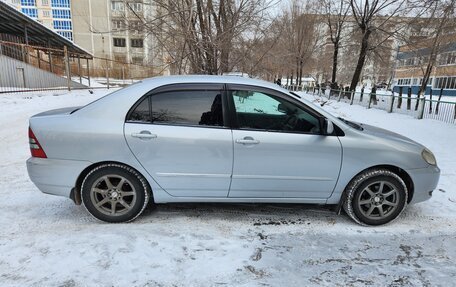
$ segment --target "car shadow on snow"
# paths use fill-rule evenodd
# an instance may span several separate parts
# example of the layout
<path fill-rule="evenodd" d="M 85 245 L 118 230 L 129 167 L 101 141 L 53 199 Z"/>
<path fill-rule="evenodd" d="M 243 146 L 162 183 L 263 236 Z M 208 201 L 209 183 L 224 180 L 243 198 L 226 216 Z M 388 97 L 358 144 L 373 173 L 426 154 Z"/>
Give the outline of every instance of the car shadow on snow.
<path fill-rule="evenodd" d="M 284 225 L 307 224 L 322 222 L 333 224 L 340 219 L 348 220 L 344 214 L 338 215 L 332 210 L 335 206 L 323 205 L 299 204 L 282 204 L 260 203 L 238 203 L 234 204 L 220 203 L 170 203 L 168 204 L 161 204 L 154 206 L 149 206 L 139 219 L 143 222 L 153 221 L 159 218 L 163 218 L 171 219 L 175 217 L 201 218 L 205 220 L 225 220 L 246 223 L 250 223 L 255 226 L 268 225 Z"/>

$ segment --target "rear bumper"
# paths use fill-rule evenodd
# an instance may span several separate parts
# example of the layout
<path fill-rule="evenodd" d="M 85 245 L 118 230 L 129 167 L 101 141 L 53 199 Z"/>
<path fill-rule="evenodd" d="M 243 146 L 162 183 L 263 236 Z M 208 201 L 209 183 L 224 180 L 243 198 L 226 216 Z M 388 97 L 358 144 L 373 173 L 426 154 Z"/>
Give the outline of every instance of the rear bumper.
<path fill-rule="evenodd" d="M 421 202 L 430 199 L 432 196 L 432 191 L 437 187 L 440 176 L 440 169 L 436 166 L 430 166 L 426 168 L 407 170 L 407 171 L 411 178 L 413 182 L 414 186 L 414 191 L 412 201 L 410 202 L 411 204 Z"/>
<path fill-rule="evenodd" d="M 78 177 L 83 170 L 91 164 L 92 162 L 71 160 L 63 160 L 31 157 L 27 161 L 27 168 L 30 179 L 37 187 L 43 193 L 67 197 L 70 197 L 71 190 L 74 186 Z"/>

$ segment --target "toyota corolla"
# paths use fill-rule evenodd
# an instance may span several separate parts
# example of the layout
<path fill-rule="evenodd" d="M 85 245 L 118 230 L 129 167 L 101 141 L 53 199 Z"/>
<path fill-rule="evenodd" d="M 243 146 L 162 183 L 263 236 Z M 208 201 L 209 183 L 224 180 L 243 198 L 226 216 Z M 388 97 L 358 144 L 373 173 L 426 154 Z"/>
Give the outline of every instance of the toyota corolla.
<path fill-rule="evenodd" d="M 355 222 L 366 225 L 381 225 L 397 218 L 407 205 L 429 199 L 439 180 L 440 171 L 433 153 L 420 144 L 400 135 L 382 129 L 337 118 L 309 102 L 274 84 L 240 77 L 218 76 L 172 76 L 148 79 L 112 93 L 83 107 L 74 107 L 49 111 L 30 117 L 29 134 L 31 157 L 27 162 L 28 173 L 34 183 L 42 192 L 71 198 L 78 205 L 82 203 L 93 216 L 106 222 L 124 222 L 133 220 L 140 215 L 147 205 L 177 202 L 219 202 L 304 203 L 333 205 L 338 213 L 343 208 Z"/>

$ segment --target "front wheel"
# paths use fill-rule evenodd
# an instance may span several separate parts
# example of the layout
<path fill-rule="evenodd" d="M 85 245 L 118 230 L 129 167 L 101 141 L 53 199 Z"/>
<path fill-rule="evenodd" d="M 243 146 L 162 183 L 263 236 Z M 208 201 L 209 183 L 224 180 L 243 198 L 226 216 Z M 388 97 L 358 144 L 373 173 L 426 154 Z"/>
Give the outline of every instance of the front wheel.
<path fill-rule="evenodd" d="M 93 169 L 85 178 L 82 184 L 81 193 L 83 203 L 87 210 L 96 218 L 108 222 L 115 223 L 132 221 L 142 213 L 148 203 L 150 191 L 145 179 L 133 169 L 123 165 L 117 164 L 104 164 Z"/>
<path fill-rule="evenodd" d="M 344 208 L 348 215 L 355 221 L 360 224 L 369 225 L 380 225 L 385 224 L 393 220 L 399 216 L 405 208 L 407 204 L 408 190 L 403 180 L 396 174 L 388 170 L 382 169 L 371 169 L 363 172 L 354 178 L 350 183 L 346 191 L 347 193 Z"/>

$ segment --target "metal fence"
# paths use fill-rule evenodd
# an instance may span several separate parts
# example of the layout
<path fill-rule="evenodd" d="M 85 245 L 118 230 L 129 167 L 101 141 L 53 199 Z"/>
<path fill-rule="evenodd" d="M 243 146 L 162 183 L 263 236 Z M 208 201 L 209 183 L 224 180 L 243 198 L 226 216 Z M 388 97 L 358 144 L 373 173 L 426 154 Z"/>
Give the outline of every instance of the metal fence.
<path fill-rule="evenodd" d="M 398 113 L 410 115 L 418 119 L 429 118 L 438 120 L 449 123 L 456 123 L 456 103 L 444 101 L 426 99 L 422 96 L 419 100 L 416 95 L 410 95 L 404 96 L 394 93 L 389 94 L 379 93 L 369 93 L 337 91 L 328 91 L 325 95 L 329 99 L 331 98 L 331 94 L 333 94 L 333 98 L 338 101 L 342 101 L 351 104 L 355 104 L 367 107 L 368 108 L 374 108 L 384 110 L 390 113 Z"/>
<path fill-rule="evenodd" d="M 146 78 L 155 76 L 161 73 L 156 67 L 135 63 L 130 63 L 118 61 L 106 58 L 96 57 L 86 54 L 77 54 L 68 52 L 66 48 L 62 49 L 58 49 L 34 46 L 19 43 L 0 40 L 0 94 L 33 91 L 41 91 L 66 89 L 109 88 L 115 86 L 122 86 Z"/>
<path fill-rule="evenodd" d="M 363 106 L 367 108 L 374 108 L 384 110 L 390 113 L 398 113 L 410 115 L 418 119 L 433 119 L 449 123 L 456 124 L 456 102 L 443 101 L 439 99 L 435 100 L 429 99 L 422 97 L 419 100 L 416 95 L 409 94 L 405 96 L 390 92 L 386 93 L 354 92 L 340 90 L 326 89 L 318 89 L 311 87 L 288 86 L 284 87 L 292 91 L 301 91 L 324 97 L 330 100 L 347 103 L 351 105 L 355 104 Z"/>

